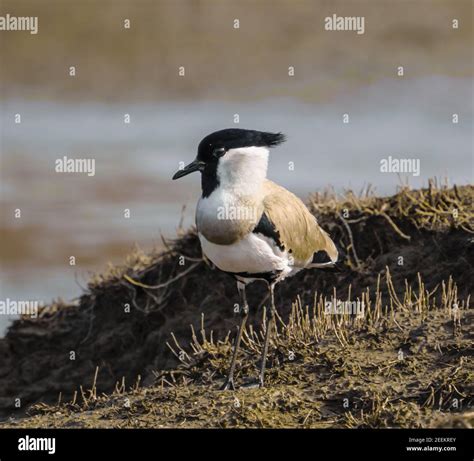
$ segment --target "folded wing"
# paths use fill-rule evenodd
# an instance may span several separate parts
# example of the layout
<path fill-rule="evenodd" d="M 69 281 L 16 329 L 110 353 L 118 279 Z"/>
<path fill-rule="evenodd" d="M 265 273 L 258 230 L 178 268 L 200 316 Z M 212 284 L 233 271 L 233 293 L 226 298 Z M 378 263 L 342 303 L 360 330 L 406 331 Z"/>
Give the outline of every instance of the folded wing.
<path fill-rule="evenodd" d="M 314 254 L 320 252 L 326 252 L 332 262 L 336 262 L 338 258 L 338 252 L 334 243 L 327 233 L 319 226 L 315 218 L 309 211 L 301 200 L 291 192 L 267 179 L 264 184 L 264 212 L 260 221 L 254 232 L 261 232 L 273 238 L 280 248 L 289 252 L 293 258 L 295 266 L 303 267 L 311 263 Z"/>

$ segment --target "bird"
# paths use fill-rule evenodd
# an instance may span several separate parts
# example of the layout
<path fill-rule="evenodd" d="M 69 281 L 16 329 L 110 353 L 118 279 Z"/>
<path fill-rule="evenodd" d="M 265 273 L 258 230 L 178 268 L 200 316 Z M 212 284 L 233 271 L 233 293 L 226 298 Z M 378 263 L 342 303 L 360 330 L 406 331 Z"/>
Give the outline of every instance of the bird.
<path fill-rule="evenodd" d="M 235 390 L 234 373 L 242 336 L 249 313 L 246 292 L 247 285 L 258 280 L 266 281 L 269 293 L 269 304 L 264 341 L 261 356 L 258 380 L 252 384 L 263 388 L 270 335 L 275 324 L 276 309 L 274 291 L 278 283 L 304 269 L 332 267 L 338 262 L 338 249 L 328 233 L 320 227 L 315 217 L 296 195 L 267 178 L 267 173 L 270 150 L 286 141 L 285 134 L 237 128 L 227 128 L 212 133 L 204 137 L 199 143 L 195 160 L 179 169 L 171 179 L 176 180 L 194 172 L 200 172 L 202 193 L 196 207 L 196 227 L 203 254 L 215 266 L 235 279 L 240 299 L 239 308 L 241 319 L 233 345 L 233 352 L 228 373 L 221 390 Z"/>

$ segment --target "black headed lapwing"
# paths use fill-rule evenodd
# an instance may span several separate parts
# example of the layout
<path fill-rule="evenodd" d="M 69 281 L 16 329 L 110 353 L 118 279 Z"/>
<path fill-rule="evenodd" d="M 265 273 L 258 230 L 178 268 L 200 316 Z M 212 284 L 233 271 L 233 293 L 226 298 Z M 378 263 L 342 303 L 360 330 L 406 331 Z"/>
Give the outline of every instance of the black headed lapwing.
<path fill-rule="evenodd" d="M 235 340 L 232 361 L 223 389 L 234 389 L 234 370 L 242 334 L 248 315 L 248 307 L 245 290 L 248 283 L 257 280 L 265 280 L 269 286 L 270 308 L 260 366 L 259 385 L 263 386 L 269 338 L 275 322 L 274 288 L 277 283 L 303 269 L 333 266 L 337 262 L 338 252 L 334 243 L 299 198 L 284 188 L 266 178 L 267 172 L 269 149 L 285 142 L 284 134 L 241 129 L 225 129 L 206 136 L 199 144 L 197 158 L 174 175 L 174 180 L 196 171 L 201 171 L 202 195 L 196 208 L 196 223 L 203 254 L 219 269 L 230 274 L 236 279 L 240 300 L 241 323 Z"/>

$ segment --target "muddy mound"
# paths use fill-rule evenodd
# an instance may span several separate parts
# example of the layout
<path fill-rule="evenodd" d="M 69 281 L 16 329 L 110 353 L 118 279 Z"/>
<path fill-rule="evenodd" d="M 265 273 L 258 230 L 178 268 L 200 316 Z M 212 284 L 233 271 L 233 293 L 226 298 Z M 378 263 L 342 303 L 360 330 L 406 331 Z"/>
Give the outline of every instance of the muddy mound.
<path fill-rule="evenodd" d="M 139 379 L 129 391 L 122 382 L 110 395 L 99 394 L 96 383 L 100 373 L 98 367 L 91 386 L 75 394 L 71 401 L 34 405 L 28 411 L 29 418 L 11 419 L 0 427 L 75 427 L 128 428 L 173 427 L 203 428 L 250 427 L 369 428 L 392 427 L 470 427 L 474 426 L 473 397 L 473 374 L 472 339 L 474 335 L 474 312 L 457 299 L 455 284 L 451 281 L 441 286 L 442 297 L 437 303 L 420 279 L 418 286 L 406 287 L 400 301 L 393 289 L 393 281 L 388 271 L 375 292 L 366 292 L 361 301 L 370 308 L 365 315 L 325 315 L 324 297 L 317 297 L 312 306 L 303 306 L 299 299 L 294 302 L 287 321 L 279 320 L 269 353 L 267 387 L 262 389 L 244 386 L 258 374 L 258 361 L 265 333 L 263 328 L 250 328 L 245 331 L 242 350 L 238 360 L 237 391 L 223 392 L 219 390 L 227 370 L 232 348 L 229 337 L 216 341 L 209 330 L 191 331 L 191 344 L 182 346 L 174 337 L 169 347 L 181 363 L 177 368 L 156 373 L 154 385 L 141 387 Z M 390 307 L 383 305 L 380 297 L 384 286 L 390 294 Z"/>
<path fill-rule="evenodd" d="M 23 318 L 14 323 L 0 342 L 0 411 L 5 416 L 20 412 L 35 401 L 56 402 L 60 393 L 63 401 L 73 399 L 76 392 L 91 386 L 98 367 L 94 386 L 98 393 L 114 391 L 117 382 L 135 383 L 139 375 L 144 386 L 155 383 L 158 370 L 175 369 L 181 362 L 166 343 L 171 341 L 187 345 L 191 338 L 191 330 L 212 332 L 212 342 L 222 344 L 237 320 L 233 313 L 233 306 L 237 301 L 236 285 L 230 277 L 219 272 L 203 259 L 195 232 L 189 231 L 170 244 L 165 252 L 145 254 L 136 251 L 123 267 L 114 267 L 90 281 L 87 291 L 76 304 L 55 303 L 43 309 L 37 319 Z M 346 255 L 343 271 L 305 271 L 277 287 L 276 300 L 283 323 L 289 321 L 293 303 L 297 299 L 301 306 L 314 306 L 316 299 L 330 299 L 336 287 L 339 299 L 362 299 L 368 288 L 374 294 L 377 290 L 381 313 L 384 307 L 403 309 L 406 305 L 407 287 L 414 285 L 444 309 L 451 309 L 454 298 L 462 309 L 468 309 L 468 298 L 472 291 L 472 269 L 474 258 L 472 201 L 474 188 L 470 186 L 447 189 L 430 185 L 429 189 L 414 191 L 406 189 L 391 197 L 357 196 L 349 192 L 342 198 L 329 193 L 312 196 L 309 207 Z M 266 286 L 256 283 L 250 287 L 248 296 L 252 315 L 250 325 L 257 329 L 266 300 Z M 15 408 L 16 399 L 21 399 L 21 408 Z M 436 336 L 431 336 L 427 340 L 430 344 Z M 447 305 L 448 290 L 451 297 Z"/>

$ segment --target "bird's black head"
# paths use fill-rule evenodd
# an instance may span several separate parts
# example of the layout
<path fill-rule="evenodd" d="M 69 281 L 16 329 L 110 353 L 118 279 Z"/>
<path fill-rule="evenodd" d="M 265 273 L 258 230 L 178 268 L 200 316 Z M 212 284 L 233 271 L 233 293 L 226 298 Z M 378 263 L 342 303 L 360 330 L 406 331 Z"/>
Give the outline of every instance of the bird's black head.
<path fill-rule="evenodd" d="M 205 137 L 199 144 L 197 159 L 207 163 L 212 163 L 224 155 L 228 150 L 246 147 L 275 147 L 285 141 L 285 136 L 280 133 L 273 133 L 242 129 L 224 129 L 213 133 Z"/>
<path fill-rule="evenodd" d="M 281 133 L 272 133 L 253 130 L 239 129 L 224 129 L 210 134 L 202 139 L 198 147 L 198 153 L 196 158 L 192 163 L 175 173 L 172 179 L 177 179 L 196 171 L 201 171 L 202 175 L 202 180 L 203 196 L 209 195 L 219 183 L 216 173 L 219 159 L 224 156 L 229 150 L 248 147 L 267 147 L 269 148 L 277 146 L 286 140 L 285 136 Z"/>

